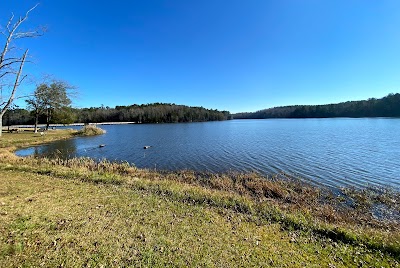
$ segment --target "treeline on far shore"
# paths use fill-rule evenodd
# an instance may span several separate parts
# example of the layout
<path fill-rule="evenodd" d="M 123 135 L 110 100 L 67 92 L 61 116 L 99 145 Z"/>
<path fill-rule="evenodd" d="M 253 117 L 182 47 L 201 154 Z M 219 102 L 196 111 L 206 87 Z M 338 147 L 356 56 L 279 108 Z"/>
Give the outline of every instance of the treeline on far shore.
<path fill-rule="evenodd" d="M 117 106 L 114 108 L 107 107 L 75 108 L 65 107 L 54 112 L 51 123 L 63 124 L 78 123 L 121 122 L 156 123 L 198 122 L 213 121 L 220 121 L 230 119 L 230 113 L 226 111 L 221 111 L 203 108 L 204 107 L 191 107 L 183 105 L 170 104 L 166 103 L 155 103 L 150 104 L 123 106 Z M 31 111 L 19 108 L 15 108 L 7 111 L 3 119 L 3 126 L 12 125 L 23 125 L 34 124 L 35 118 Z M 45 123 L 46 118 L 42 115 L 39 119 L 39 123 Z"/>
<path fill-rule="evenodd" d="M 276 107 L 248 113 L 238 113 L 233 115 L 233 119 L 256 119 L 279 118 L 321 118 L 344 117 L 351 117 L 355 118 L 362 117 L 400 117 L 400 93 L 390 94 L 380 99 L 371 98 L 367 100 L 342 102 L 337 104 L 315 105 L 300 105 Z"/>

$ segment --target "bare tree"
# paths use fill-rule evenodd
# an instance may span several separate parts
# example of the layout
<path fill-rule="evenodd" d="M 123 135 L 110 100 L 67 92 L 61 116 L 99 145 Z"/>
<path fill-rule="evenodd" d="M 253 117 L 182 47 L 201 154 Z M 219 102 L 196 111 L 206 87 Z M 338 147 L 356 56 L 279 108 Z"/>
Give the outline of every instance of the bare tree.
<path fill-rule="evenodd" d="M 15 21 L 14 14 L 12 14 L 5 27 L 0 29 L 0 33 L 4 38 L 5 43 L 0 55 L 0 137 L 2 133 L 2 120 L 3 116 L 14 100 L 17 89 L 26 77 L 26 75 L 22 75 L 24 65 L 28 55 L 28 49 L 26 49 L 22 55 L 18 55 L 18 49 L 14 46 L 15 41 L 19 39 L 36 37 L 41 35 L 43 31 L 38 29 L 31 31 L 19 31 L 20 26 L 27 20 L 30 12 L 38 6 L 38 4 L 26 12 L 25 16 L 21 17 Z"/>

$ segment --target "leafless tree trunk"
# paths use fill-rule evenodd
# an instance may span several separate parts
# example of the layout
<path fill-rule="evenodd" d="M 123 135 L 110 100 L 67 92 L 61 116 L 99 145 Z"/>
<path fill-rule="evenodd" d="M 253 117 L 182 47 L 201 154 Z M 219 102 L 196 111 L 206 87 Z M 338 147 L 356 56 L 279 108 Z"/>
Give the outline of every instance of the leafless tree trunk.
<path fill-rule="evenodd" d="M 5 43 L 0 55 L 0 131 L 0 137 L 2 133 L 2 120 L 3 116 L 14 100 L 17 89 L 26 76 L 22 76 L 23 69 L 28 53 L 27 49 L 21 57 L 9 56 L 10 52 L 16 48 L 13 45 L 13 41 L 23 38 L 32 38 L 41 35 L 41 32 L 37 30 L 25 32 L 17 32 L 20 25 L 26 21 L 30 12 L 38 6 L 36 4 L 34 7 L 27 11 L 24 17 L 21 17 L 13 24 L 14 15 L 11 16 L 4 30 L 0 32 L 5 38 Z M 9 78 L 15 76 L 15 80 L 11 78 L 12 82 L 8 83 Z M 4 93 L 4 88 L 8 89 L 8 94 Z"/>
<path fill-rule="evenodd" d="M 2 131 L 2 120 L 3 116 L 9 107 L 12 103 L 14 99 L 16 90 L 20 84 L 26 76 L 20 78 L 22 73 L 23 67 L 26 59 L 27 53 L 28 55 L 28 50 L 26 50 L 22 58 L 19 69 L 16 75 L 16 77 L 11 94 L 9 97 L 7 102 L 5 103 L 0 112 L 0 126 Z M 0 135 L 1 137 L 1 133 Z"/>
<path fill-rule="evenodd" d="M 37 133 L 38 128 L 39 114 L 39 113 L 36 109 L 35 114 L 35 120 L 34 129 L 34 133 Z"/>

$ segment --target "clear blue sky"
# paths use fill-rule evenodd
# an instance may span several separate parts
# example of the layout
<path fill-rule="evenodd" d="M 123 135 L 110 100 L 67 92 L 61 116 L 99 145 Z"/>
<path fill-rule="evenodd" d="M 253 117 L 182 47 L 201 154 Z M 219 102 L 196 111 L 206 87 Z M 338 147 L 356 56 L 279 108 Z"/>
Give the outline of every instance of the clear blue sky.
<path fill-rule="evenodd" d="M 46 25 L 49 31 L 42 37 L 20 43 L 21 47 L 28 47 L 35 63 L 27 66 L 25 71 L 38 78 L 42 74 L 50 74 L 67 81 L 79 88 L 79 96 L 73 103 L 78 107 L 127 105 L 138 103 L 166 102 L 226 110 L 233 112 L 252 111 L 275 106 L 295 104 L 322 104 L 384 96 L 392 92 L 400 92 L 400 1 L 370 0 L 314 0 L 297 1 L 239 0 L 144 0 L 140 1 L 66 0 L 42 0 L 25 26 L 29 28 L 39 25 Z M 38 2 L 30 0 L 2 0 L 0 4 L 0 22 L 3 26 L 11 12 L 21 14 Z M 33 85 L 25 84 L 20 93 L 30 91 Z"/>

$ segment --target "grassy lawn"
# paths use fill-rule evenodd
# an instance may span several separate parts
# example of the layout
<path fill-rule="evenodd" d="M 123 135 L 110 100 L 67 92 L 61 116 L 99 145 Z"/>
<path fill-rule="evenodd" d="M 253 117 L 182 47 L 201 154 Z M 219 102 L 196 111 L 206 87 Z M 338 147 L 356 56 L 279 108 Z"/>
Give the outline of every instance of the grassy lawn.
<path fill-rule="evenodd" d="M 10 133 L 4 132 L 0 138 L 0 148 L 7 148 L 8 150 L 13 149 L 19 148 L 31 145 L 36 145 L 53 141 L 63 139 L 71 138 L 77 131 L 71 130 L 48 130 L 42 135 L 39 133 L 28 132 Z"/>
<path fill-rule="evenodd" d="M 194 183 L 190 172 L 164 175 L 120 164 L 106 163 L 94 163 L 86 159 L 66 162 L 54 160 L 21 159 L 11 156 L 12 148 L 70 137 L 70 132 L 59 132 L 42 137 L 23 133 L 4 135 L 0 140 L 3 156 L 0 164 L 0 267 L 40 266 L 49 267 L 59 266 L 70 267 L 90 266 L 95 267 L 121 266 L 152 267 L 316 267 L 399 267 L 399 232 L 396 225 L 366 225 L 362 222 L 331 219 L 327 220 L 299 208 L 285 203 L 278 198 L 274 199 L 260 200 L 259 196 L 235 190 L 226 178 L 214 183 Z M 281 184 L 268 185 L 270 192 L 274 185 L 275 193 L 285 193 Z M 252 184 L 262 183 L 253 179 Z"/>

